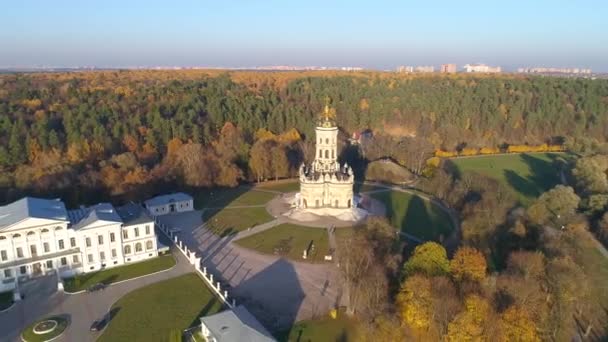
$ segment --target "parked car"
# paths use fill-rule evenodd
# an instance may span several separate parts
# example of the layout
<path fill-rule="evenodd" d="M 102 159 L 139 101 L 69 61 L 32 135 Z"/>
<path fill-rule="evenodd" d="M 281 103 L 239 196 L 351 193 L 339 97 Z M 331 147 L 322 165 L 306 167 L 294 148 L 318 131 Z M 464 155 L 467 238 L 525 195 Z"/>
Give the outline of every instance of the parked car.
<path fill-rule="evenodd" d="M 97 283 L 88 288 L 88 292 L 94 292 L 98 291 L 103 290 L 107 287 L 107 285 L 103 283 Z"/>
<path fill-rule="evenodd" d="M 102 330 L 105 326 L 107 322 L 106 318 L 105 317 L 99 320 L 95 320 L 92 324 L 90 328 L 90 331 L 93 332 L 98 332 Z"/>

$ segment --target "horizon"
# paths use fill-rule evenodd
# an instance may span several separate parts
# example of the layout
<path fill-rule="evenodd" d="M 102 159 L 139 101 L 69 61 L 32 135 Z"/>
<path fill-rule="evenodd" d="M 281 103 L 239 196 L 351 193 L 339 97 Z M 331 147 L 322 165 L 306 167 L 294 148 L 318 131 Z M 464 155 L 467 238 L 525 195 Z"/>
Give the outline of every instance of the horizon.
<path fill-rule="evenodd" d="M 286 4 L 276 1 L 259 2 L 235 1 L 229 4 L 185 1 L 169 6 L 157 1 L 149 2 L 135 1 L 125 5 L 115 0 L 93 6 L 68 0 L 51 3 L 28 1 L 6 5 L 0 17 L 0 69 L 85 68 L 111 69 L 130 68 L 219 68 L 226 69 L 280 66 L 359 67 L 370 70 L 392 70 L 401 65 L 432 65 L 482 63 L 512 71 L 524 67 L 589 68 L 596 72 L 608 72 L 608 27 L 603 18 L 608 9 L 608 4 L 597 1 L 571 2 L 540 1 L 530 4 L 523 1 L 514 1 L 505 6 L 472 1 L 457 4 L 441 1 L 431 4 L 402 4 L 391 1 L 381 1 L 370 4 L 361 1 L 326 4 L 317 0 L 303 4 Z"/>

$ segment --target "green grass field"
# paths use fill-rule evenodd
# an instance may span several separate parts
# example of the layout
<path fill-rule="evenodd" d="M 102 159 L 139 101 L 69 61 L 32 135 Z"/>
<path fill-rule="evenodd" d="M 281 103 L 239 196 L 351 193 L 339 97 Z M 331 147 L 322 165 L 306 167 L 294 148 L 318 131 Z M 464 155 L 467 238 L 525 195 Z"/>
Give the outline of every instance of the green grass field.
<path fill-rule="evenodd" d="M 11 291 L 7 292 L 1 292 L 0 295 L 0 311 L 1 311 L 8 308 L 9 307 L 13 304 L 13 292 Z"/>
<path fill-rule="evenodd" d="M 371 194 L 372 197 L 382 202 L 386 207 L 388 217 L 392 224 L 403 232 L 410 234 L 424 240 L 438 240 L 441 234 L 445 237 L 450 234 L 453 228 L 448 214 L 435 205 L 417 195 L 395 191 L 389 191 Z"/>
<path fill-rule="evenodd" d="M 134 291 L 124 296 L 112 306 L 113 317 L 108 326 L 98 340 L 100 342 L 109 341 L 168 341 L 171 332 L 177 330 L 182 331 L 189 327 L 200 324 L 198 317 L 214 314 L 222 309 L 221 303 L 210 291 L 196 274 L 192 273 L 147 286 Z"/>
<path fill-rule="evenodd" d="M 565 153 L 526 153 L 524 154 L 510 154 L 490 156 L 482 156 L 450 159 L 449 162 L 455 167 L 454 171 L 461 175 L 468 173 L 476 173 L 493 178 L 513 190 L 519 200 L 523 205 L 527 205 L 534 199 L 544 192 L 550 189 L 560 183 L 559 169 L 555 164 L 558 159 L 568 159 L 573 158 L 573 155 Z"/>
<path fill-rule="evenodd" d="M 275 183 L 270 182 L 268 183 L 261 183 L 255 187 L 258 188 L 268 190 L 276 191 L 284 193 L 292 192 L 296 192 L 299 191 L 300 187 L 299 182 L 298 180 L 292 180 L 294 181 Z"/>
<path fill-rule="evenodd" d="M 254 207 L 250 208 L 227 208 L 220 210 L 205 210 L 203 213 L 203 219 L 216 235 L 225 236 L 241 231 L 253 226 L 268 222 L 274 219 L 267 211 L 265 207 Z"/>
<path fill-rule="evenodd" d="M 282 224 L 263 232 L 235 241 L 238 245 L 255 250 L 262 253 L 280 255 L 296 261 L 319 262 L 324 262 L 324 256 L 328 253 L 329 249 L 328 235 L 326 229 L 306 227 L 289 224 Z M 310 252 L 306 260 L 302 259 L 303 252 L 309 245 L 312 240 L 315 247 L 314 252 Z"/>
<path fill-rule="evenodd" d="M 356 322 L 355 322 L 344 317 L 339 317 L 335 319 L 327 317 L 318 319 L 302 321 L 297 323 L 288 331 L 277 334 L 277 340 L 281 342 L 318 341 L 325 341 L 329 342 L 342 341 L 350 341 L 354 339 Z"/>
<path fill-rule="evenodd" d="M 355 183 L 354 188 L 355 193 L 367 192 L 371 191 L 382 190 L 389 190 L 385 188 L 387 187 L 378 186 L 369 184 Z"/>
<path fill-rule="evenodd" d="M 256 191 L 250 186 L 243 185 L 233 188 L 215 188 L 202 190 L 194 194 L 194 204 L 196 209 L 200 209 L 208 207 L 213 207 L 220 208 L 228 206 L 262 205 L 263 205 L 270 201 L 276 194 L 260 191 Z"/>
<path fill-rule="evenodd" d="M 64 280 L 64 287 L 67 292 L 75 292 L 85 290 L 91 286 L 98 283 L 110 284 L 116 282 L 133 278 L 160 271 L 168 269 L 175 265 L 175 260 L 171 254 L 128 265 L 111 268 L 101 271 L 83 274 L 70 278 Z"/>

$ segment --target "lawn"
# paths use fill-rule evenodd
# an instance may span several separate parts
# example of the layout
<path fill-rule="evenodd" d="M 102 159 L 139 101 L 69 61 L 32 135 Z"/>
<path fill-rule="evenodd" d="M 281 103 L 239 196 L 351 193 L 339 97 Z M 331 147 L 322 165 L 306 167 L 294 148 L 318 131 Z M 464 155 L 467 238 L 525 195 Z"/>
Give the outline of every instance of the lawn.
<path fill-rule="evenodd" d="M 222 304 L 210 291 L 196 274 L 192 273 L 143 287 L 124 296 L 112 306 L 113 316 L 108 326 L 98 340 L 99 342 L 108 341 L 167 341 L 172 331 L 182 331 L 189 327 L 200 324 L 198 317 L 214 314 L 222 309 Z"/>
<path fill-rule="evenodd" d="M 64 279 L 64 289 L 69 292 L 75 292 L 85 290 L 91 286 L 98 283 L 110 284 L 116 282 L 133 278 L 168 269 L 175 265 L 175 260 L 171 254 L 161 256 L 148 260 L 132 264 L 111 268 L 101 271 L 89 273 L 85 273 L 72 278 Z"/>
<path fill-rule="evenodd" d="M 265 207 L 254 207 L 250 208 L 227 208 L 220 210 L 205 210 L 203 213 L 203 220 L 214 233 L 223 237 L 246 229 L 253 226 L 268 222 L 274 219 L 267 211 Z"/>
<path fill-rule="evenodd" d="M 437 206 L 417 195 L 413 194 L 395 191 L 389 191 L 371 194 L 372 197 L 382 202 L 386 207 L 388 217 L 392 224 L 403 232 L 410 234 L 423 240 L 439 240 L 440 235 L 446 237 L 453 229 L 449 216 Z"/>
<path fill-rule="evenodd" d="M 21 336 L 23 341 L 30 342 L 40 342 L 49 341 L 57 337 L 62 334 L 69 324 L 67 317 L 63 316 L 53 316 L 51 317 L 47 317 L 33 323 L 25 329 L 22 332 Z M 42 334 L 38 334 L 34 332 L 34 328 L 43 321 L 54 321 L 56 324 L 55 329 L 50 332 Z"/>
<path fill-rule="evenodd" d="M 319 262 L 324 262 L 324 257 L 329 251 L 329 244 L 327 230 L 323 228 L 316 228 L 299 226 L 291 224 L 282 224 L 263 232 L 235 241 L 238 245 L 255 250 L 262 253 L 280 255 L 290 259 L 298 261 Z M 303 251 L 309 247 L 311 240 L 314 244 L 314 251 L 310 250 L 307 260 L 302 259 Z"/>
<path fill-rule="evenodd" d="M 372 191 L 381 190 L 390 190 L 386 188 L 386 187 L 368 184 L 359 183 L 355 183 L 354 188 L 355 193 L 359 193 Z"/>
<path fill-rule="evenodd" d="M 448 162 L 454 166 L 454 171 L 461 175 L 468 173 L 475 173 L 484 175 L 495 179 L 509 188 L 513 190 L 519 200 L 523 205 L 527 205 L 534 199 L 544 192 L 550 189 L 560 183 L 559 167 L 555 166 L 558 159 L 572 159 L 573 155 L 565 153 L 526 153 L 524 154 L 513 154 L 459 158 L 450 159 Z"/>
<path fill-rule="evenodd" d="M 8 308 L 9 307 L 13 304 L 13 292 L 11 291 L 7 292 L 1 292 L 0 295 L 0 311 L 1 311 Z"/>
<path fill-rule="evenodd" d="M 261 191 L 256 191 L 250 186 L 243 185 L 233 188 L 214 188 L 196 192 L 194 195 L 195 208 L 199 209 L 209 207 L 220 208 L 231 206 L 264 205 L 272 199 L 277 194 Z"/>
<path fill-rule="evenodd" d="M 299 181 L 295 180 L 292 180 L 294 181 L 275 183 L 271 182 L 265 183 L 261 183 L 255 187 L 258 188 L 266 190 L 270 190 L 285 193 L 291 192 L 295 192 L 299 191 L 300 187 Z"/>
<path fill-rule="evenodd" d="M 297 323 L 288 331 L 278 334 L 278 341 L 283 342 L 325 341 L 329 342 L 350 341 L 354 339 L 356 323 L 344 317 L 339 317 L 335 319 L 328 317 L 319 319 L 303 321 Z"/>

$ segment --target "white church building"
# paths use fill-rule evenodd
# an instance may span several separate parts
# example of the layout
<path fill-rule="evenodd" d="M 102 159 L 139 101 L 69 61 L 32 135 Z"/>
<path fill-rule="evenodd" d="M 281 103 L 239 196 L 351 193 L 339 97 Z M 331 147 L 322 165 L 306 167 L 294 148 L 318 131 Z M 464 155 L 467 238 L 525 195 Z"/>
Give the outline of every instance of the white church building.
<path fill-rule="evenodd" d="M 296 195 L 295 204 L 297 210 L 318 215 L 344 216 L 348 219 L 356 218 L 360 216 L 356 209 L 356 205 L 353 192 L 354 176 L 352 169 L 347 165 L 340 165 L 338 161 L 338 128 L 334 120 L 333 115 L 327 104 L 315 130 L 316 147 L 314 161 L 308 166 L 302 165 L 299 170 L 300 186 L 300 192 Z"/>
<path fill-rule="evenodd" d="M 157 256 L 157 239 L 154 228 L 154 221 L 143 207 L 132 203 L 116 208 L 108 203 L 101 203 L 93 206 L 67 211 L 63 201 L 26 197 L 0 208 L 0 292 L 12 290 L 18 286 L 18 282 L 36 276 L 56 272 L 63 278 L 72 276 L 79 273 L 90 272 L 152 258 Z"/>

